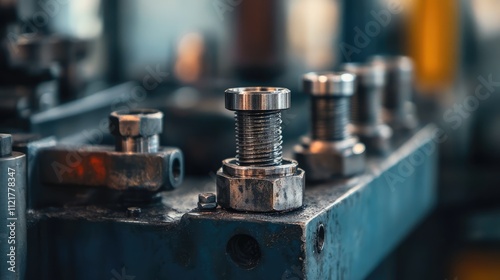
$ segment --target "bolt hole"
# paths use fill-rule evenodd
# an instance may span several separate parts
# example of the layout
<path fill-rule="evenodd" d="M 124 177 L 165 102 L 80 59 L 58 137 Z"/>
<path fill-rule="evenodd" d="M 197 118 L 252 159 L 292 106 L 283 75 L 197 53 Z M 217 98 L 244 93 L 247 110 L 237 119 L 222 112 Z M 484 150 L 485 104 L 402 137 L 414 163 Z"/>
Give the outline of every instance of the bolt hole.
<path fill-rule="evenodd" d="M 323 250 L 324 246 L 325 236 L 325 229 L 323 224 L 320 224 L 318 227 L 316 234 L 316 248 L 318 253 L 319 253 Z"/>
<path fill-rule="evenodd" d="M 257 241 L 252 237 L 248 235 L 243 234 L 239 234 L 234 236 L 229 240 L 227 244 L 226 251 L 234 262 L 239 266 L 245 269 L 251 269 L 256 267 L 261 257 L 261 253 L 259 245 Z"/>
<path fill-rule="evenodd" d="M 179 158 L 175 157 L 172 163 L 172 174 L 175 181 L 178 181 L 180 179 L 181 175 L 181 163 L 179 159 Z"/>

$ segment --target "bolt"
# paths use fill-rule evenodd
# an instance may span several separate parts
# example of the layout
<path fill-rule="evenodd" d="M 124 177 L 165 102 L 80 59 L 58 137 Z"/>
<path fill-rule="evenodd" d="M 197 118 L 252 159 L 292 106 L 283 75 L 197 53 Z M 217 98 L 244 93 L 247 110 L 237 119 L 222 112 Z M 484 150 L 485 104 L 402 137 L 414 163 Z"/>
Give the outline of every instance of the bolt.
<path fill-rule="evenodd" d="M 351 119 L 353 124 L 372 126 L 382 123 L 382 92 L 385 76 L 384 68 L 378 65 L 366 65 L 355 63 L 347 63 L 343 65 L 343 70 L 356 75 L 357 83 L 356 89 L 351 101 Z"/>
<path fill-rule="evenodd" d="M 200 193 L 198 196 L 198 209 L 203 211 L 204 210 L 212 210 L 216 208 L 217 207 L 216 196 L 214 193 Z"/>
<path fill-rule="evenodd" d="M 130 217 L 138 217 L 140 214 L 142 210 L 140 209 L 142 208 L 136 207 L 128 207 L 127 210 L 127 216 Z"/>
<path fill-rule="evenodd" d="M 235 111 L 236 135 L 236 142 L 237 146 L 236 157 L 224 160 L 222 166 L 218 171 L 216 184 L 218 204 L 223 208 L 241 211 L 260 212 L 272 212 L 287 211 L 299 208 L 303 205 L 305 172 L 299 168 L 297 162 L 282 157 L 281 110 L 289 108 L 291 95 L 289 90 L 285 88 L 269 87 L 249 87 L 245 88 L 233 88 L 225 90 L 225 107 L 229 110 Z"/>
<path fill-rule="evenodd" d="M 301 142 L 294 149 L 295 158 L 300 162 L 307 175 L 309 181 L 319 181 L 328 180 L 340 176 L 345 177 L 352 176 L 364 171 L 365 167 L 365 147 L 356 136 L 351 135 L 349 124 L 350 120 L 350 99 L 354 92 L 356 76 L 346 72 L 312 72 L 303 75 L 303 92 L 311 96 L 311 114 L 312 128 L 311 137 L 304 137 Z"/>
<path fill-rule="evenodd" d="M 304 75 L 303 80 L 303 91 L 311 96 L 312 130 L 312 140 L 329 141 L 341 141 L 349 138 L 351 133 L 347 130 L 350 119 L 350 97 L 354 94 L 355 75 L 343 72 L 333 73 L 334 72 L 322 73 L 313 72 Z"/>
<path fill-rule="evenodd" d="M 412 102 L 413 65 L 412 60 L 406 56 L 374 56 L 369 60 L 372 65 L 383 67 L 386 73 L 384 88 L 383 104 L 390 116 L 388 121 L 396 128 L 414 129 L 417 124 Z"/>
<path fill-rule="evenodd" d="M 12 151 L 12 138 L 10 134 L 0 134 L 0 157 L 3 157 L 11 155 Z"/>
<path fill-rule="evenodd" d="M 261 87 L 247 87 L 245 88 L 233 88 L 225 90 L 225 108 L 235 112 L 236 147 L 237 145 L 236 158 L 237 165 L 248 166 L 273 166 L 280 165 L 282 161 L 282 149 L 281 110 L 290 108 L 290 91 L 285 88 Z"/>
<path fill-rule="evenodd" d="M 348 63 L 343 65 L 343 69 L 348 72 L 356 75 L 357 83 L 355 93 L 352 98 L 351 110 L 352 128 L 353 133 L 357 135 L 366 146 L 368 152 L 381 155 L 386 154 L 390 148 L 390 138 L 392 135 L 392 129 L 383 123 L 382 106 L 382 97 L 385 75 L 385 70 L 381 65 L 373 64 L 368 64 Z"/>
<path fill-rule="evenodd" d="M 111 113 L 109 117 L 110 124 L 109 125 L 110 133 L 116 136 L 116 141 L 115 147 L 116 151 L 126 152 L 151 153 L 158 152 L 159 146 L 159 135 L 162 131 L 163 125 L 163 113 L 157 110 L 149 109 L 136 109 L 131 111 L 116 111 Z"/>

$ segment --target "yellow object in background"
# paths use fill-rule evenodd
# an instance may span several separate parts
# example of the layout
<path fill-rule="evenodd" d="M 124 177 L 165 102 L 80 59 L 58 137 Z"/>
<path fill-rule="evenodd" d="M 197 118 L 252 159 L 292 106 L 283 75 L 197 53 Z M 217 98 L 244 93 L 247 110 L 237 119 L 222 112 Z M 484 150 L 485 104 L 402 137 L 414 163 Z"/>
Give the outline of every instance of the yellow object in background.
<path fill-rule="evenodd" d="M 496 280 L 500 279 L 500 253 L 480 250 L 470 250 L 458 254 L 452 266 L 452 273 L 457 280 Z"/>
<path fill-rule="evenodd" d="M 459 72 L 459 65 L 460 37 L 459 30 L 460 26 L 459 11 L 460 1 L 452 0 L 413 0 L 408 15 L 410 19 L 408 37 L 408 46 L 410 56 L 414 59 L 416 74 L 416 85 L 424 92 L 440 92 L 450 88 L 454 83 L 456 77 Z"/>

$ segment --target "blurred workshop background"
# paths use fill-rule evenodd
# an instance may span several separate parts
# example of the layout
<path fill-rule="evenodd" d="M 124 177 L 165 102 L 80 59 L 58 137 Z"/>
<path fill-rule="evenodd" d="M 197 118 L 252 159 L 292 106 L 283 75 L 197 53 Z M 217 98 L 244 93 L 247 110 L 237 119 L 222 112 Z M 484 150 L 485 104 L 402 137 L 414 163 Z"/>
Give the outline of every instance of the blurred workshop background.
<path fill-rule="evenodd" d="M 99 122 L 112 111 L 127 108 L 149 107 L 163 110 L 166 130 L 161 137 L 161 144 L 181 147 L 186 159 L 186 176 L 206 177 L 220 166 L 221 160 L 233 156 L 235 148 L 232 113 L 224 109 L 224 89 L 236 86 L 267 85 L 288 87 L 292 92 L 292 108 L 284 113 L 284 142 L 293 145 L 300 136 L 307 133 L 309 120 L 307 96 L 300 92 L 300 76 L 308 71 L 335 70 L 343 62 L 366 62 L 373 54 L 408 55 L 414 61 L 415 101 L 421 123 L 432 122 L 442 129 L 444 140 L 440 145 L 437 206 L 371 274 L 367 279 L 432 279 L 487 280 L 500 279 L 500 103 L 500 1 L 494 0 L 145 0 L 0 0 L 0 130 L 9 133 L 23 132 L 58 137 L 63 143 L 114 144 L 113 138 Z"/>

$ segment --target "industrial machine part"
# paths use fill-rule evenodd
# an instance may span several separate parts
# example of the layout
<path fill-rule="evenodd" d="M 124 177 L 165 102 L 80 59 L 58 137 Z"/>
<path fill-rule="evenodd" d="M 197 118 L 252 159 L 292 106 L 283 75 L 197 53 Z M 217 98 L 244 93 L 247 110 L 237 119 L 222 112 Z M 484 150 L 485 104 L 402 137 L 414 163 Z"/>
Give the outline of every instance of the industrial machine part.
<path fill-rule="evenodd" d="M 0 279 L 24 279 L 25 275 L 27 247 L 26 208 L 26 156 L 19 152 L 12 151 L 12 138 L 10 134 L 0 134 L 0 185 L 2 194 L 0 198 L 0 218 L 4 224 L 0 228 Z"/>
<path fill-rule="evenodd" d="M 116 136 L 116 147 L 98 146 L 66 147 L 62 145 L 45 149 L 41 153 L 41 162 L 40 166 L 42 181 L 49 184 L 104 187 L 116 190 L 134 190 L 154 192 L 174 189 L 181 184 L 184 174 L 183 154 L 179 149 L 171 147 L 159 148 L 158 134 L 162 132 L 162 120 L 163 114 L 158 110 L 138 109 L 130 111 L 119 111 L 111 113 L 109 125 L 110 132 Z"/>
<path fill-rule="evenodd" d="M 303 75 L 303 91 L 311 97 L 311 114 L 312 128 L 311 137 L 304 137 L 301 143 L 295 146 L 295 157 L 301 164 L 308 175 L 307 180 L 316 181 L 326 180 L 336 176 L 350 176 L 362 172 L 365 168 L 365 147 L 356 137 L 352 136 L 348 128 L 350 117 L 350 99 L 354 92 L 356 75 L 344 72 L 312 72 Z"/>
<path fill-rule="evenodd" d="M 216 199 L 216 195 L 213 193 L 202 193 L 198 195 L 198 209 L 201 211 L 212 210 L 216 209 L 217 205 Z"/>
<path fill-rule="evenodd" d="M 390 125 L 396 132 L 406 132 L 414 130 L 418 124 L 415 105 L 412 101 L 413 95 L 413 62 L 408 56 L 378 56 L 374 56 L 369 59 L 370 63 L 374 65 L 379 65 L 385 68 L 386 76 L 384 91 L 384 105 L 385 109 L 384 116 L 384 121 Z"/>
<path fill-rule="evenodd" d="M 116 139 L 116 143 L 115 147 L 116 151 L 127 152 L 150 153 L 157 152 L 159 147 L 159 135 L 162 131 L 163 127 L 163 115 L 160 111 L 148 109 L 138 109 L 140 110 L 126 111 L 120 111 L 112 112 L 109 117 L 111 134 L 115 135 Z"/>
<path fill-rule="evenodd" d="M 198 193 L 212 192 L 214 187 L 211 179 L 188 178 L 182 187 L 172 193 L 163 193 L 162 202 L 142 208 L 139 216 L 131 216 L 128 209 L 111 206 L 75 206 L 38 208 L 29 212 L 30 240 L 28 279 L 119 279 L 116 275 L 147 279 L 168 279 L 173 277 L 190 279 L 255 279 L 364 279 L 405 237 L 429 213 L 436 201 L 437 150 L 436 127 L 428 126 L 403 140 L 401 145 L 396 146 L 389 157 L 370 158 L 370 163 L 364 173 L 349 180 L 331 181 L 305 188 L 304 207 L 285 213 L 238 213 L 218 208 L 212 211 L 198 211 Z"/>
<path fill-rule="evenodd" d="M 383 123 L 382 108 L 382 99 L 383 87 L 385 84 L 385 69 L 381 66 L 377 64 L 372 65 L 368 64 L 351 63 L 347 63 L 342 66 L 343 70 L 356 75 L 357 85 L 351 102 L 351 114 L 352 132 L 359 137 L 360 141 L 366 146 L 367 153 L 371 154 L 386 155 L 390 148 L 390 139 L 392 135 L 392 129 L 387 125 Z"/>
<path fill-rule="evenodd" d="M 286 211 L 301 207 L 303 203 L 304 181 L 304 171 L 298 167 L 298 163 L 293 160 L 282 158 L 281 111 L 290 107 L 290 91 L 285 88 L 263 87 L 248 87 L 244 88 L 230 88 L 225 91 L 225 109 L 235 111 L 236 137 L 237 152 L 235 158 L 230 158 L 223 161 L 223 166 L 217 171 L 217 195 L 219 204 L 223 207 L 241 211 L 263 212 Z"/>

